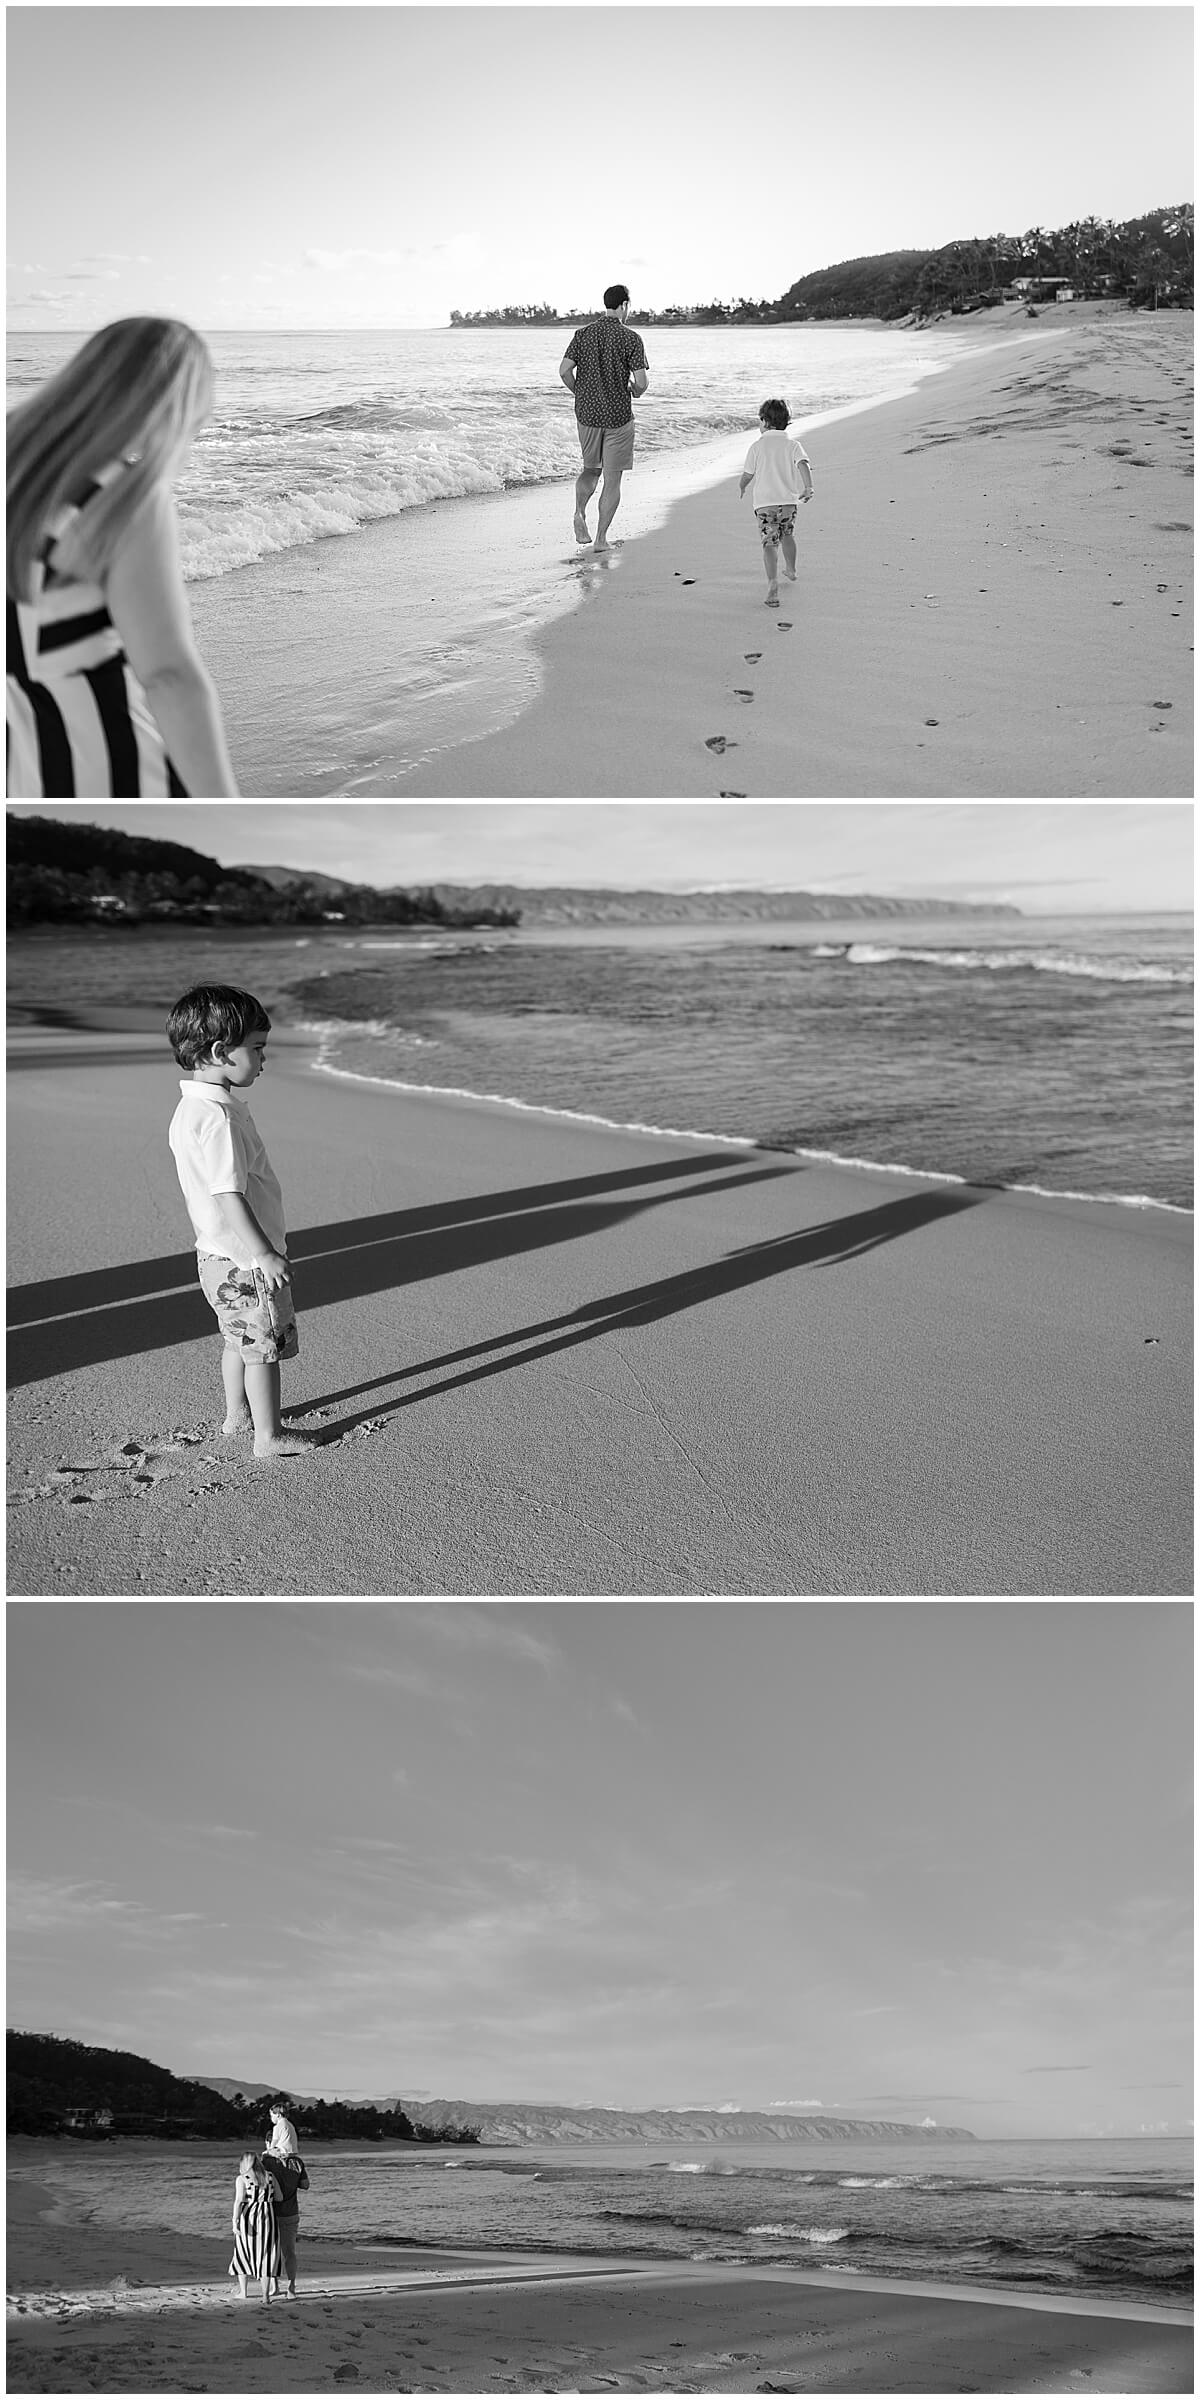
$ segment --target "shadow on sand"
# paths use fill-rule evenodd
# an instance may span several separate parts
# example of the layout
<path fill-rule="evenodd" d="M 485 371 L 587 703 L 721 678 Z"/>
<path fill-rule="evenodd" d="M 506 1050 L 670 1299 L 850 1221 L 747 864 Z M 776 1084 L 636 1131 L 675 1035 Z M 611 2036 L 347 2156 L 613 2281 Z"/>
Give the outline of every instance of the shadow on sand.
<path fill-rule="evenodd" d="M 745 1153 L 720 1150 L 629 1170 L 528 1187 L 300 1230 L 288 1238 L 300 1313 L 559 1243 L 582 1239 L 671 1200 L 701 1197 L 805 1169 L 798 1163 L 744 1166 Z M 8 1384 L 11 1388 L 91 1365 L 183 1343 L 215 1333 L 215 1320 L 197 1285 L 195 1253 L 187 1249 L 161 1258 L 14 1287 L 9 1294 Z M 643 1186 L 640 1196 L 605 1197 Z M 722 1170 L 708 1181 L 688 1180 Z"/>
<path fill-rule="evenodd" d="M 628 1328 L 647 1324 L 793 1270 L 845 1263 L 982 1202 L 984 1192 L 957 1186 L 953 1191 L 917 1193 L 734 1251 L 713 1264 L 589 1302 L 562 1316 L 527 1325 L 448 1354 L 322 1395 L 296 1414 L 303 1416 L 414 1377 L 437 1375 L 440 1380 L 368 1408 L 330 1430 L 336 1436 L 432 1396 Z M 462 1368 L 462 1373 L 443 1374 L 447 1368 Z"/>

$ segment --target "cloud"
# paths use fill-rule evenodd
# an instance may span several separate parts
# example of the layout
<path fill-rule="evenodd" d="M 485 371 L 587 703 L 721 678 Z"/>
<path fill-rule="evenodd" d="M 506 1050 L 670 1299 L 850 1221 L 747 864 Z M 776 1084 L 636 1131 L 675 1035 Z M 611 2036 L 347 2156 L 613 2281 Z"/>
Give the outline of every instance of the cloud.
<path fill-rule="evenodd" d="M 122 1915 L 129 1917 L 143 1913 L 140 1904 L 121 1900 L 109 1887 L 92 1882 L 76 1882 L 53 1878 L 39 1878 L 16 1873 L 9 1880 L 9 1926 L 13 1933 L 53 1930 L 81 1926 Z"/>
<path fill-rule="evenodd" d="M 639 1733 L 647 1731 L 629 1703 L 619 1695 L 612 1695 L 610 1702 L 611 1711 L 621 1721 Z"/>
<path fill-rule="evenodd" d="M 463 1602 L 450 1604 L 408 1605 L 399 1621 L 409 1626 L 414 1624 L 456 1650 L 485 1649 L 496 1651 L 549 1672 L 560 1664 L 562 1655 L 555 1644 L 509 1621 L 500 1604 L 479 1607 Z"/>
<path fill-rule="evenodd" d="M 1082 2065 L 1039 2065 L 1023 2070 L 1024 2074 L 1060 2074 L 1084 2072 L 1090 2071 L 1090 2065 L 1086 2063 Z"/>

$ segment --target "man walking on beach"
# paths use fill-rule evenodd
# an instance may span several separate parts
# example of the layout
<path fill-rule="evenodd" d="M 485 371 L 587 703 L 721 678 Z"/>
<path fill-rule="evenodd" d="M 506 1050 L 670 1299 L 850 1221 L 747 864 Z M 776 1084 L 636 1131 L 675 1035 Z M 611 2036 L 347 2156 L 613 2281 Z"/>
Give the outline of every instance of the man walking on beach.
<path fill-rule="evenodd" d="M 648 365 L 641 337 L 627 328 L 630 298 L 627 287 L 616 283 L 604 292 L 605 315 L 577 328 L 560 364 L 560 378 L 574 397 L 583 463 L 576 485 L 575 537 L 581 544 L 589 540 L 585 509 L 603 473 L 595 551 L 607 551 L 607 533 L 619 504 L 622 473 L 632 468 L 635 431 L 630 395 L 642 396 L 648 384 Z"/>

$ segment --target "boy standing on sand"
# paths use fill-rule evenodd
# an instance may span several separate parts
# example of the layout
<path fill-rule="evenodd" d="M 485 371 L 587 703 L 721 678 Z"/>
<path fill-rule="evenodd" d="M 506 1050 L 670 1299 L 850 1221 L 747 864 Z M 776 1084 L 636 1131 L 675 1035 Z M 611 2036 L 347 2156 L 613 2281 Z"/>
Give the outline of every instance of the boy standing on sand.
<path fill-rule="evenodd" d="M 176 1062 L 187 1071 L 168 1136 L 196 1239 L 200 1282 L 223 1333 L 222 1371 L 226 1408 L 222 1431 L 229 1435 L 253 1426 L 255 1456 L 294 1455 L 315 1446 L 318 1435 L 283 1429 L 280 1412 L 280 1361 L 297 1355 L 298 1345 L 280 1187 L 242 1095 L 263 1072 L 270 1021 L 257 998 L 229 986 L 197 986 L 185 993 L 169 1014 L 166 1030 Z"/>
<path fill-rule="evenodd" d="M 813 495 L 813 477 L 808 457 L 800 442 L 786 438 L 791 413 L 783 399 L 768 399 L 759 411 L 760 437 L 749 449 L 739 484 L 739 498 L 754 484 L 753 503 L 761 537 L 768 588 L 765 605 L 779 607 L 777 548 L 782 547 L 786 579 L 795 582 L 797 562 L 794 535 L 797 499 L 807 502 Z"/>

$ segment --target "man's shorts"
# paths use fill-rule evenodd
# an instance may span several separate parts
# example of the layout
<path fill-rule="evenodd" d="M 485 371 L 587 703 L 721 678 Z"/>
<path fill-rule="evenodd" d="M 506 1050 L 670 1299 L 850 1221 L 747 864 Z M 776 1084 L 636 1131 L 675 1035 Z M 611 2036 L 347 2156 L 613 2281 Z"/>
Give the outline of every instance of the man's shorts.
<path fill-rule="evenodd" d="M 796 504 L 757 508 L 755 512 L 759 525 L 761 539 L 764 547 L 777 545 L 783 536 L 794 534 L 797 511 Z"/>
<path fill-rule="evenodd" d="M 633 465 L 635 430 L 635 420 L 631 417 L 625 424 L 614 428 L 591 427 L 577 419 L 577 428 L 581 445 L 584 470 L 629 471 Z"/>
<path fill-rule="evenodd" d="M 203 1291 L 217 1317 L 226 1347 L 235 1350 L 243 1359 L 272 1364 L 297 1356 L 299 1346 L 291 1283 L 269 1290 L 261 1271 L 212 1254 L 199 1253 L 198 1260 L 199 1277 Z"/>

